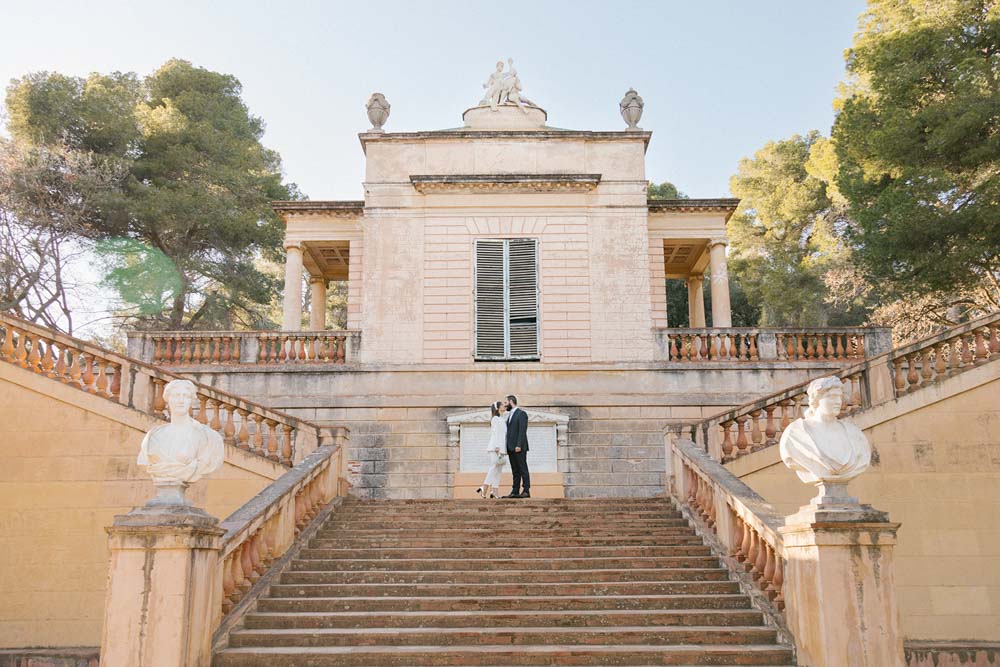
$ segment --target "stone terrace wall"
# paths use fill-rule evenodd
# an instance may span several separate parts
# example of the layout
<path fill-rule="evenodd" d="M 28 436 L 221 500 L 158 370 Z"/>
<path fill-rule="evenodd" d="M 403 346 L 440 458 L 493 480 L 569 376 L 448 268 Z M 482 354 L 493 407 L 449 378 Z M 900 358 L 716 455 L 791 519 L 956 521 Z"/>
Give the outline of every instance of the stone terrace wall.
<path fill-rule="evenodd" d="M 324 370 L 318 368 L 209 370 L 191 373 L 197 380 L 320 424 L 340 424 L 351 428 L 351 460 L 359 462 L 361 473 L 353 492 L 357 496 L 377 498 L 451 498 L 457 457 L 450 452 L 446 417 L 456 413 L 485 408 L 492 401 L 514 392 L 526 408 L 569 415 L 568 449 L 563 472 L 566 497 L 650 496 L 663 492 L 664 465 L 663 428 L 670 422 L 695 420 L 830 370 L 826 365 L 777 363 L 768 368 L 745 364 L 686 365 L 682 368 L 647 365 L 566 365 L 520 364 L 347 368 Z"/>
<path fill-rule="evenodd" d="M 149 499 L 155 493 L 150 479 L 135 463 L 142 437 L 155 422 L 152 417 L 4 362 L 0 367 L 0 526 L 3 530 L 0 552 L 0 648 L 97 646 L 100 642 L 108 569 L 107 536 L 103 528 L 112 524 L 114 515 L 125 513 Z M 193 502 L 219 518 L 227 516 L 286 470 L 279 465 L 228 446 L 225 466 L 212 477 L 193 486 L 188 493 Z M 39 658 L 30 664 L 74 664 Z"/>

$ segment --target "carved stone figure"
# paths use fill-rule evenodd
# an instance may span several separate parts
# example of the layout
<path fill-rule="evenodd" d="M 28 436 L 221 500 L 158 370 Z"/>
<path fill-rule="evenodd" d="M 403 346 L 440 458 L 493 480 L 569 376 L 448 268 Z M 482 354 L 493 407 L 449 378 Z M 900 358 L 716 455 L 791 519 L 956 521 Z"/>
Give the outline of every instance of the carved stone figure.
<path fill-rule="evenodd" d="M 620 112 L 627 125 L 627 130 L 638 130 L 638 123 L 642 116 L 644 105 L 642 98 L 638 95 L 636 90 L 630 88 L 620 103 Z"/>
<path fill-rule="evenodd" d="M 389 116 L 390 110 L 390 106 L 383 94 L 375 91 L 371 96 L 366 104 L 367 116 L 372 125 L 370 132 L 383 132 L 382 128 Z"/>
<path fill-rule="evenodd" d="M 807 390 L 809 406 L 803 417 L 795 420 L 784 430 L 780 438 L 779 449 L 782 461 L 799 476 L 802 482 L 819 486 L 819 493 L 812 501 L 812 505 L 857 505 L 858 501 L 847 494 L 847 483 L 870 467 L 871 447 L 864 433 L 855 425 L 838 419 L 843 403 L 843 383 L 838 377 L 824 377 L 812 381 Z"/>
<path fill-rule="evenodd" d="M 220 468 L 223 464 L 225 449 L 221 435 L 191 417 L 190 410 L 197 396 L 195 386 L 189 380 L 173 380 L 166 385 L 163 395 L 169 409 L 170 423 L 153 427 L 143 439 L 137 461 L 138 465 L 145 467 L 158 491 L 157 496 L 150 500 L 146 505 L 190 505 L 184 494 L 186 487 Z"/>
<path fill-rule="evenodd" d="M 498 61 L 496 65 L 496 69 L 482 86 L 486 91 L 483 99 L 479 102 L 480 106 L 489 106 L 494 111 L 498 111 L 499 105 L 514 104 L 524 113 L 528 113 L 524 105 L 537 106 L 529 100 L 521 96 L 521 84 L 516 71 L 513 66 L 513 61 L 510 57 L 507 62 L 508 70 L 504 72 L 504 62 Z"/>

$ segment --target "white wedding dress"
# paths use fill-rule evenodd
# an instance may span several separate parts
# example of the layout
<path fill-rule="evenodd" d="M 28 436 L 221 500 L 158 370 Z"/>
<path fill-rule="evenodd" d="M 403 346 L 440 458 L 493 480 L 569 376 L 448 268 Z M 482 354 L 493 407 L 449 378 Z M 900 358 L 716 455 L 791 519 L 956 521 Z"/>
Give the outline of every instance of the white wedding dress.
<path fill-rule="evenodd" d="M 501 454 L 506 455 L 506 439 L 507 425 L 505 419 L 499 416 L 493 416 L 491 420 L 491 426 L 490 437 L 487 449 L 491 463 L 489 467 L 483 484 L 497 489 L 499 487 L 501 475 L 507 458 L 501 458 Z"/>

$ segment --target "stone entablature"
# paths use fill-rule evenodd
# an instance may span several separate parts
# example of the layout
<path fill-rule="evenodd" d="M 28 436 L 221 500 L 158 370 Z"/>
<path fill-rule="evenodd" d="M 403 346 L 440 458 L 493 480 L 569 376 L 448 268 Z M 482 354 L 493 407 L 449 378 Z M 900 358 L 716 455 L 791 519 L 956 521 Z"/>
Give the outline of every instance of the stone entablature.
<path fill-rule="evenodd" d="M 571 192 L 590 192 L 600 183 L 601 174 L 488 174 L 482 175 L 468 174 L 466 175 L 411 175 L 410 180 L 416 190 L 423 194 L 438 192 L 492 192 L 515 193 Z"/>

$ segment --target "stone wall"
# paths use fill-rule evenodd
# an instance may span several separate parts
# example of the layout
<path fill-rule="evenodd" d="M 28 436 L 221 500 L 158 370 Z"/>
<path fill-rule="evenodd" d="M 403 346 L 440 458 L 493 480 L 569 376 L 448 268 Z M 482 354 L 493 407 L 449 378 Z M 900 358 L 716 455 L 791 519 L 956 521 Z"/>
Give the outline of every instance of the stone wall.
<path fill-rule="evenodd" d="M 876 451 L 873 468 L 850 484 L 850 491 L 863 502 L 889 512 L 891 520 L 901 522 L 895 554 L 899 601 L 904 635 L 909 640 L 1000 640 L 1000 402 L 1000 363 L 989 363 L 860 414 L 853 420 L 864 429 Z M 781 512 L 791 514 L 815 493 L 779 461 L 775 446 L 726 465 Z"/>
<path fill-rule="evenodd" d="M 150 479 L 134 464 L 144 432 L 156 422 L 146 415 L 9 364 L 0 364 L 0 524 L 3 528 L 0 565 L 0 647 L 30 647 L 97 646 L 100 641 L 108 567 L 107 537 L 104 528 L 112 523 L 113 517 L 145 502 L 154 492 Z M 217 517 L 226 517 L 283 472 L 283 467 L 227 446 L 226 465 L 210 479 L 198 483 L 188 491 L 193 501 Z"/>
<path fill-rule="evenodd" d="M 217 367 L 190 374 L 199 381 L 320 424 L 340 424 L 351 428 L 351 459 L 358 462 L 360 472 L 353 494 L 371 498 L 452 497 L 458 456 L 449 443 L 447 416 L 481 408 L 510 393 L 516 394 L 524 407 L 569 416 L 566 458 L 560 462 L 566 497 L 650 496 L 663 492 L 664 455 L 662 429 L 670 422 L 697 420 L 829 370 L 830 366 L 798 363 L 745 364 L 721 363 L 667 367 L 653 364 L 525 364 L 487 364 L 342 367 L 336 370 L 302 366 L 290 369 L 244 367 L 226 371 Z"/>

